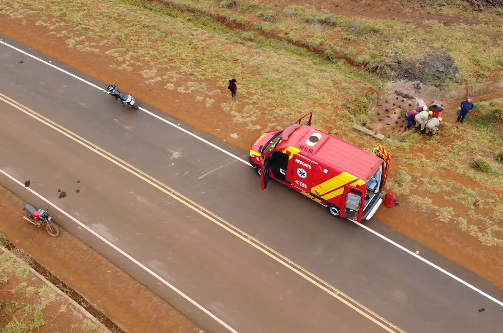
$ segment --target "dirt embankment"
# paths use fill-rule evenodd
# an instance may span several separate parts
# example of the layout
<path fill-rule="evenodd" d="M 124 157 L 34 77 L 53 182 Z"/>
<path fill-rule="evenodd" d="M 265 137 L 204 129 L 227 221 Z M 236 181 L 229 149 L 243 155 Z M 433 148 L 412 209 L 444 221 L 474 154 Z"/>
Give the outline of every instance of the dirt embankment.
<path fill-rule="evenodd" d="M 135 280 L 75 237 L 63 230 L 58 238 L 49 237 L 43 229 L 39 229 L 28 223 L 23 223 L 22 214 L 23 201 L 4 188 L 0 186 L 0 232 L 10 241 L 3 243 L 12 249 L 21 249 L 32 258 L 31 263 L 32 267 L 87 310 L 114 333 L 128 332 L 177 333 L 194 333 L 203 332 L 195 324 L 147 288 Z M 65 332 L 73 332 L 71 327 L 67 327 Z"/>

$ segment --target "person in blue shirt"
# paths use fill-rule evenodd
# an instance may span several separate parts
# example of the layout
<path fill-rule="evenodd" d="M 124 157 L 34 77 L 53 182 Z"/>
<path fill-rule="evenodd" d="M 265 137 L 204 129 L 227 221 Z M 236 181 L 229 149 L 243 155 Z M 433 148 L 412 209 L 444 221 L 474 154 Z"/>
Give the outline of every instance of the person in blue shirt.
<path fill-rule="evenodd" d="M 469 112 L 470 111 L 474 108 L 474 104 L 472 102 L 470 97 L 467 97 L 465 101 L 461 102 L 460 107 L 460 112 L 457 118 L 456 122 L 458 122 L 463 123 L 466 116 Z"/>

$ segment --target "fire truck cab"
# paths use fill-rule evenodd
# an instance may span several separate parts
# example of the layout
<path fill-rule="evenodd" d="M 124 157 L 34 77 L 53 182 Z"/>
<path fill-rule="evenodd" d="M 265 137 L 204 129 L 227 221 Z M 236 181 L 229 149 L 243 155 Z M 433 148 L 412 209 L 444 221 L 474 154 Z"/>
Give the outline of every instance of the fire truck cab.
<path fill-rule="evenodd" d="M 335 137 L 311 127 L 312 112 L 307 114 L 282 131 L 269 131 L 259 136 L 251 146 L 249 161 L 260 177 L 262 191 L 266 190 L 269 177 L 297 191 L 327 208 L 331 215 L 348 219 L 355 222 L 360 222 L 364 219 L 369 220 L 375 213 L 382 202 L 381 193 L 386 183 L 389 170 L 390 157 L 382 146 L 377 147 L 371 154 Z"/>

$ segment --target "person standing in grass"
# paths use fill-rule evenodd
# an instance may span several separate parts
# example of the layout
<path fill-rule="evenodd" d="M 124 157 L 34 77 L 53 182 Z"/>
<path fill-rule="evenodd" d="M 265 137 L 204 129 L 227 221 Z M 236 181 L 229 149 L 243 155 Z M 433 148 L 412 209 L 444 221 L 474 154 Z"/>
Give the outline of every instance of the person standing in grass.
<path fill-rule="evenodd" d="M 231 79 L 230 81 L 229 79 L 229 84 L 228 88 L 231 92 L 231 96 L 233 100 L 236 98 L 237 92 L 237 83 L 236 79 Z"/>
<path fill-rule="evenodd" d="M 463 123 L 466 116 L 474 107 L 474 105 L 472 102 L 470 97 L 468 96 L 465 101 L 461 102 L 460 107 L 460 112 L 457 118 L 456 122 L 458 122 Z"/>
<path fill-rule="evenodd" d="M 414 122 L 415 120 L 415 116 L 422 111 L 426 111 L 428 106 L 424 105 L 422 107 L 418 107 L 415 109 L 411 110 L 405 114 L 405 118 L 408 122 L 408 123 L 405 127 L 405 131 L 409 130 L 409 129 Z"/>

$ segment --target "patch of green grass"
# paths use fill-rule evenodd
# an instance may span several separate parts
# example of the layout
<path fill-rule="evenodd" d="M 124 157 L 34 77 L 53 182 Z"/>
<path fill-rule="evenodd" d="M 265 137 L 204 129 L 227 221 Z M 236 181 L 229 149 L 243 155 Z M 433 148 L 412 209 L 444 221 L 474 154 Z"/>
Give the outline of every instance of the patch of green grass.
<path fill-rule="evenodd" d="M 468 231 L 470 235 L 477 238 L 483 245 L 490 246 L 496 246 L 503 247 L 503 240 L 496 238 L 492 233 L 492 228 L 488 228 L 483 231 L 480 230 L 481 228 L 477 226 L 473 225 L 468 226 Z"/>
<path fill-rule="evenodd" d="M 481 207 L 483 202 L 479 195 L 473 190 L 469 188 L 465 187 L 463 187 L 461 191 L 458 191 L 456 195 L 452 196 L 451 198 L 462 202 L 468 207 Z"/>
<path fill-rule="evenodd" d="M 4 247 L 8 245 L 9 243 L 8 239 L 4 235 L 0 233 L 0 246 Z"/>
<path fill-rule="evenodd" d="M 422 154 L 414 154 L 414 158 L 409 158 L 409 154 L 407 157 L 406 162 L 410 165 L 416 168 L 422 169 L 422 170 L 431 172 L 436 170 L 436 164 L 429 160 Z M 419 134 L 411 132 L 413 133 L 408 134 L 406 139 L 400 143 L 408 147 L 414 143 L 420 138 Z M 446 184 L 441 184 L 444 182 L 436 178 L 428 178 L 424 180 L 426 186 L 446 186 Z M 430 192 L 435 192 L 434 188 L 430 188 Z"/>
<path fill-rule="evenodd" d="M 435 210 L 436 208 L 431 199 L 427 197 L 424 197 L 416 195 L 409 195 L 408 200 L 412 205 L 416 207 L 422 212 L 427 212 Z"/>
<path fill-rule="evenodd" d="M 86 319 L 82 327 L 85 332 L 90 331 L 96 330 L 97 328 L 96 324 L 87 319 Z"/>
<path fill-rule="evenodd" d="M 466 232 L 468 229 L 469 224 L 468 223 L 467 219 L 459 217 L 455 218 L 455 220 L 458 224 L 459 228 L 464 232 Z"/>
<path fill-rule="evenodd" d="M 495 159 L 498 163 L 502 163 L 503 165 L 503 151 L 500 151 L 496 154 Z"/>
<path fill-rule="evenodd" d="M 482 128 L 493 127 L 503 121 L 503 100 L 492 100 L 494 101 L 477 103 L 474 106 L 474 108 L 466 119 L 467 122 L 474 126 L 478 126 Z"/>
<path fill-rule="evenodd" d="M 257 15 L 259 18 L 267 22 L 275 23 L 276 22 L 279 15 L 279 14 L 276 10 L 272 9 L 266 9 L 266 10 L 258 12 Z"/>
<path fill-rule="evenodd" d="M 428 192 L 433 193 L 437 193 L 441 192 L 445 194 L 446 193 L 450 192 L 453 188 L 455 184 L 454 182 L 438 178 L 434 177 L 436 178 L 424 178 L 421 182 L 421 186 Z"/>
<path fill-rule="evenodd" d="M 234 8 L 238 6 L 238 2 L 235 0 L 222 0 L 218 1 L 218 6 L 221 8 L 225 8 L 230 9 Z"/>
<path fill-rule="evenodd" d="M 175 88 L 174 84 L 168 83 L 170 84 L 166 84 L 164 88 L 168 90 L 173 91 Z"/>
<path fill-rule="evenodd" d="M 436 218 L 442 222 L 447 223 L 452 219 L 454 212 L 452 208 L 450 207 L 441 207 L 436 209 Z"/>
<path fill-rule="evenodd" d="M 393 192 L 397 195 L 402 195 L 410 193 L 410 184 L 411 178 L 409 170 L 400 166 L 397 173 L 394 177 L 389 178 L 387 185 L 388 189 Z"/>
<path fill-rule="evenodd" d="M 205 106 L 209 108 L 210 107 L 213 105 L 214 101 L 214 99 L 206 98 Z"/>
<path fill-rule="evenodd" d="M 471 162 L 470 166 L 474 169 L 481 172 L 488 173 L 492 171 L 491 165 L 485 160 L 484 159 L 479 157 L 480 158 L 477 158 Z"/>
<path fill-rule="evenodd" d="M 383 145 L 388 149 L 393 150 L 397 150 L 401 151 L 403 150 L 407 150 L 416 145 L 421 136 L 419 133 L 409 132 L 403 135 L 392 136 L 383 140 Z M 419 158 L 417 161 L 411 159 L 407 162 L 412 165 L 417 165 L 423 162 L 425 163 L 424 166 L 426 168 L 432 168 L 431 162 L 426 160 L 423 155 L 423 158 Z"/>

